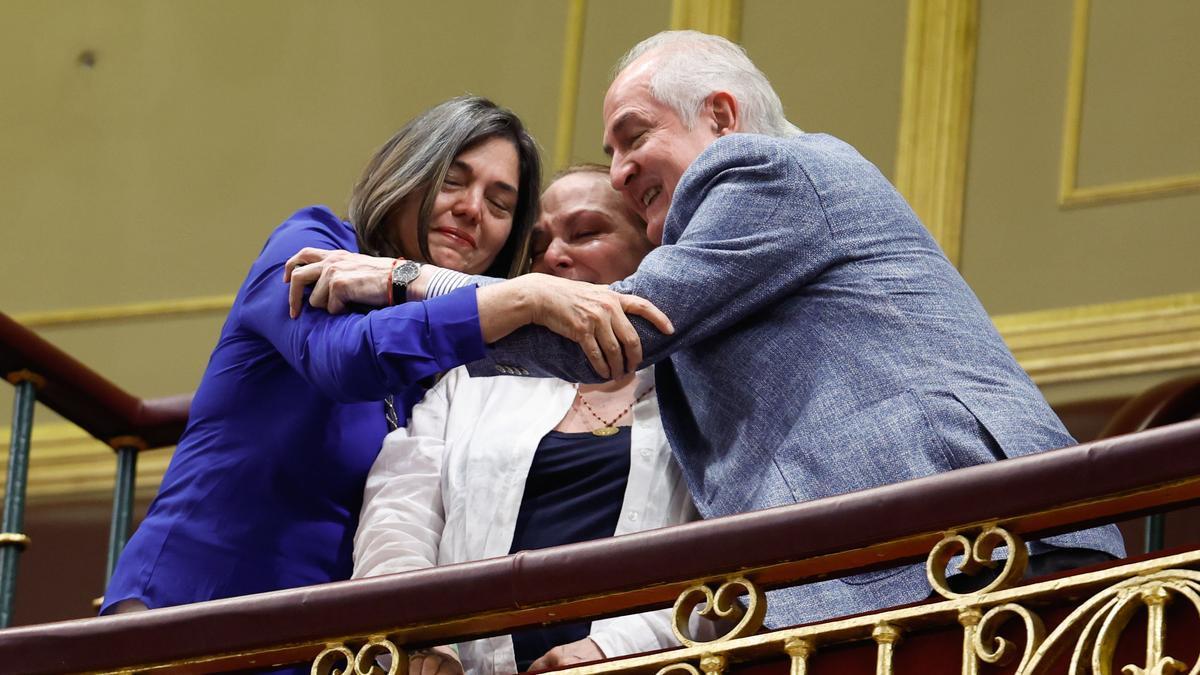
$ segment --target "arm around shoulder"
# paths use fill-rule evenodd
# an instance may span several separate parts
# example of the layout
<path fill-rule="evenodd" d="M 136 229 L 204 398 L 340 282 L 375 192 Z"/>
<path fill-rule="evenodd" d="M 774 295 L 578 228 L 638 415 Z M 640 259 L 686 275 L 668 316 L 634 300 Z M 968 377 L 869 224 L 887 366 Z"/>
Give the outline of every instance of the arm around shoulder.
<path fill-rule="evenodd" d="M 401 390 L 426 377 L 482 357 L 484 345 L 479 332 L 474 292 L 462 291 L 426 302 L 405 304 L 364 313 L 334 315 L 306 306 L 296 320 L 288 316 L 289 285 L 283 281 L 284 264 L 294 252 L 305 247 L 335 248 L 353 246 L 352 233 L 329 212 L 311 209 L 301 212 L 273 234 L 254 265 L 237 301 L 235 321 L 264 339 L 312 386 L 332 399 L 345 402 L 376 400 Z"/>

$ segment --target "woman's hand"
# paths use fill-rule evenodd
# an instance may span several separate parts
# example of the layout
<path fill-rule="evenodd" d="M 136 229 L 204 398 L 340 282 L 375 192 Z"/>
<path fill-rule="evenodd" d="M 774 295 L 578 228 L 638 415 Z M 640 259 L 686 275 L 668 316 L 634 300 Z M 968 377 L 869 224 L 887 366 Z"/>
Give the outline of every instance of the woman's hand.
<path fill-rule="evenodd" d="M 533 671 L 570 666 L 579 663 L 604 659 L 605 655 L 596 644 L 589 637 L 578 641 L 555 647 L 531 663 L 529 670 Z M 410 675 L 422 675 L 415 673 L 410 671 Z"/>
<path fill-rule="evenodd" d="M 303 248 L 285 263 L 284 282 L 290 283 L 289 300 L 289 313 L 292 318 L 298 318 L 303 302 L 303 293 L 306 286 L 315 285 L 308 301 L 311 306 L 325 309 L 332 314 L 342 313 L 348 303 L 356 303 L 377 307 L 387 306 L 391 281 L 391 269 L 396 259 L 370 256 L 345 251 Z"/>
<path fill-rule="evenodd" d="M 408 675 L 464 675 L 464 670 L 456 653 L 451 648 L 443 646 L 437 646 L 431 648 L 419 650 L 412 653 L 409 658 L 409 664 Z"/>
<path fill-rule="evenodd" d="M 606 286 L 564 279 L 548 275 L 535 273 L 481 288 L 478 293 L 480 320 L 485 342 L 492 343 L 525 324 L 537 324 L 579 344 L 593 369 L 603 378 L 616 379 L 636 370 L 643 358 L 640 338 L 626 314 L 637 315 L 649 321 L 663 334 L 672 334 L 674 330 L 669 318 L 648 301 L 640 297 L 616 293 Z"/>

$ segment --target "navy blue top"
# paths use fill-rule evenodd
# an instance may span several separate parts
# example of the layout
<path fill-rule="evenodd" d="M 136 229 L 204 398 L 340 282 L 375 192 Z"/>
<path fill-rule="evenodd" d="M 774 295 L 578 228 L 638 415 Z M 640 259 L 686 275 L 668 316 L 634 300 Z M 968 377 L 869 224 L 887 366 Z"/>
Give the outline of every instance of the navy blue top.
<path fill-rule="evenodd" d="M 347 579 L 352 571 L 352 547 L 366 476 L 387 431 L 382 399 L 392 393 L 401 423 L 424 392 L 419 380 L 484 356 L 474 287 L 438 298 L 364 313 L 335 316 L 306 306 L 298 320 L 288 318 L 287 285 L 282 281 L 284 262 L 304 246 L 357 251 L 354 230 L 325 207 L 309 207 L 296 213 L 272 233 L 238 293 L 191 406 L 189 421 L 149 512 L 122 554 L 106 592 L 104 609 L 116 602 L 136 597 L 152 608 Z"/>
<path fill-rule="evenodd" d="M 613 436 L 599 437 L 588 432 L 572 433 L 553 431 L 543 438 L 536 451 L 529 471 L 515 529 L 510 553 L 605 538 L 614 534 L 623 504 L 630 466 L 631 428 L 626 426 Z M 522 671 L 551 648 L 586 638 L 590 631 L 590 622 L 585 621 L 524 630 L 512 633 L 517 666 Z"/>

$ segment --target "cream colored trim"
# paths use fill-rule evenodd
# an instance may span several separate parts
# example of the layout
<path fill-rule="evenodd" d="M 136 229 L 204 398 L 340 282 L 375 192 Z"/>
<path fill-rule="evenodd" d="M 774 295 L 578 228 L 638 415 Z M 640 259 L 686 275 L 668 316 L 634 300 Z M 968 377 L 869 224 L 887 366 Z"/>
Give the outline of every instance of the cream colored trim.
<path fill-rule="evenodd" d="M 725 37 L 734 42 L 740 41 L 742 14 L 742 0 L 673 0 L 671 8 L 670 27 L 673 31 L 689 29 Z"/>
<path fill-rule="evenodd" d="M 140 319 L 169 317 L 228 312 L 234 300 L 233 294 L 125 304 L 21 313 L 12 315 L 13 320 L 29 328 L 38 328 Z"/>
<path fill-rule="evenodd" d="M 93 501 L 99 499 L 111 499 L 116 469 L 116 457 L 112 449 L 71 423 L 36 425 L 32 433 L 27 490 L 27 497 L 31 503 L 46 502 L 63 503 L 75 501 Z M 139 454 L 135 492 L 138 497 L 149 497 L 156 493 L 171 456 L 172 449 L 145 451 Z M 11 428 L 0 426 L 0 439 L 10 439 Z M 4 490 L 6 478 L 0 474 L 0 491 Z"/>
<path fill-rule="evenodd" d="M 1084 306 L 1055 310 L 996 316 L 994 322 L 1022 366 L 1039 385 L 1161 371 L 1200 366 L 1200 293 L 1185 293 L 1131 301 Z"/>
<path fill-rule="evenodd" d="M 561 170 L 570 164 L 573 152 L 573 143 L 577 113 L 580 72 L 586 23 L 586 0 L 571 0 L 565 27 L 563 57 L 555 148 L 555 170 Z"/>
<path fill-rule="evenodd" d="M 1075 0 L 1071 44 L 1071 51 L 1063 131 L 1062 154 L 1060 164 L 1059 204 L 1063 207 L 1074 207 L 1154 198 L 1200 190 L 1200 173 L 1116 183 L 1082 188 L 1078 187 L 1078 168 L 1081 139 L 1088 41 L 1089 35 L 1090 0 Z"/>
<path fill-rule="evenodd" d="M 979 16 L 978 0 L 910 0 L 908 8 L 905 63 L 899 138 L 896 166 L 896 185 L 937 240 L 953 264 L 959 264 L 962 220 Z"/>

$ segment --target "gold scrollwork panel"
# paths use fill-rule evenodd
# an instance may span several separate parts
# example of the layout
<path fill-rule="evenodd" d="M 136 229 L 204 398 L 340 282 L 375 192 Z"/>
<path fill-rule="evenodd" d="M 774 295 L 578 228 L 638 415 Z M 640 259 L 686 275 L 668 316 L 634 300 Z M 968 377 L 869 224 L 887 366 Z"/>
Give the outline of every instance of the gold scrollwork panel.
<path fill-rule="evenodd" d="M 1030 675 L 1055 672 L 1065 664 L 1070 675 L 1112 674 L 1137 675 L 1200 674 L 1200 654 L 1169 653 L 1166 644 L 1168 603 L 1186 603 L 1200 620 L 1200 571 L 1157 565 L 1200 565 L 1200 552 L 1189 553 L 1056 580 L 1009 589 L 1024 568 L 1021 539 L 997 526 L 986 526 L 974 537 L 951 532 L 933 548 L 926 562 L 929 570 L 941 569 L 944 574 L 929 573 L 938 591 L 949 599 L 936 603 L 892 610 L 767 633 L 744 629 L 733 630 L 715 641 L 700 643 L 683 634 L 684 646 L 677 651 L 579 667 L 566 672 L 594 674 L 612 672 L 655 672 L 659 675 L 720 675 L 732 661 L 760 658 L 771 651 L 790 660 L 790 675 L 810 675 L 810 659 L 819 647 L 857 642 L 875 643 L 875 675 L 893 675 L 906 644 L 905 634 L 956 621 L 962 629 L 961 673 L 977 675 L 993 667 L 1014 667 L 1016 675 Z M 743 579 L 730 579 L 714 590 L 709 584 L 685 589 L 676 604 L 676 626 L 703 602 L 720 617 L 719 607 L 731 611 L 736 596 L 754 587 Z M 953 556 L 963 555 L 962 569 L 973 573 L 1002 563 L 991 560 L 992 551 L 1002 544 L 1015 553 L 992 582 L 976 593 L 955 593 L 945 588 L 944 570 Z M 1085 588 L 1091 594 L 1049 633 L 1035 609 L 1051 598 L 1072 596 Z M 1146 616 L 1145 657 L 1138 663 L 1116 662 L 1117 645 L 1125 638 L 1134 617 Z"/>
<path fill-rule="evenodd" d="M 329 644 L 313 661 L 310 669 L 311 675 L 408 675 L 408 660 L 407 653 L 399 648 L 392 640 L 381 636 L 372 636 L 355 649 L 344 643 Z M 388 658 L 386 668 L 381 666 L 378 659 L 385 654 Z"/>
<path fill-rule="evenodd" d="M 933 549 L 927 559 L 926 570 L 928 581 L 935 592 L 949 599 L 956 599 L 985 593 L 1009 587 L 1022 578 L 1028 562 L 1028 551 L 1020 538 L 1001 528 L 993 526 L 986 528 L 972 541 L 965 536 L 957 533 L 947 534 Z M 957 593 L 950 588 L 946 576 L 946 568 L 955 556 L 961 554 L 962 558 L 957 567 L 958 572 L 968 575 L 974 575 L 984 569 L 1002 565 L 1001 570 L 992 581 L 979 590 L 971 593 Z M 993 561 L 992 554 L 1001 544 L 1007 548 L 1008 554 L 1003 561 Z"/>
<path fill-rule="evenodd" d="M 752 634 L 762 626 L 767 607 L 765 594 L 754 584 L 744 577 L 736 577 L 723 582 L 715 591 L 707 584 L 698 584 L 685 589 L 678 597 L 673 608 L 673 631 L 681 643 L 687 646 L 705 645 L 728 641 Z M 689 622 L 694 610 L 702 618 L 715 621 L 720 620 L 736 621 L 735 625 L 723 634 L 711 640 L 703 641 L 693 638 L 689 629 Z M 737 598 L 744 593 L 748 595 L 745 609 L 738 603 Z"/>

